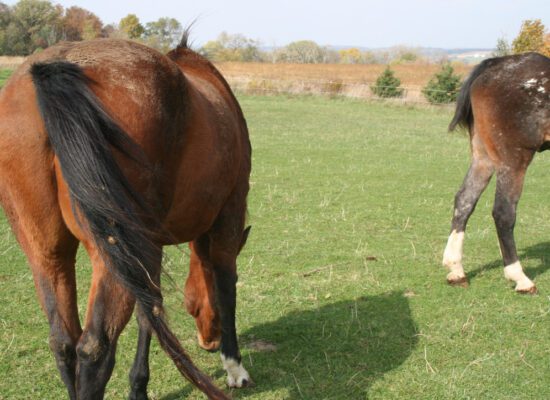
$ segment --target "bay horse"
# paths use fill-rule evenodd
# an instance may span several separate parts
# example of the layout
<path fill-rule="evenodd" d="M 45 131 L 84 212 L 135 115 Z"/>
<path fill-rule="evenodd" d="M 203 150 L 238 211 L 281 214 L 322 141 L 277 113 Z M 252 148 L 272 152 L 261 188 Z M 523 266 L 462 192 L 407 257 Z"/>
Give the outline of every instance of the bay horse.
<path fill-rule="evenodd" d="M 29 263 L 40 303 L 50 325 L 49 343 L 70 399 L 102 399 L 113 368 L 117 339 L 133 313 L 136 302 L 139 327 L 138 349 L 130 377 L 130 399 L 147 399 L 148 353 L 152 330 L 181 373 L 211 399 L 229 398 L 194 366 L 165 320 L 160 285 L 162 246 L 190 242 L 191 252 L 190 272 L 185 291 L 185 305 L 195 318 L 200 346 L 211 351 L 219 347 L 229 387 L 244 387 L 252 381 L 242 364 L 235 330 L 236 285 L 236 260 L 249 232 L 244 228 L 251 161 L 251 150 L 245 118 L 228 84 L 212 64 L 188 48 L 186 34 L 178 47 L 166 55 L 134 42 L 109 39 L 57 44 L 30 58 L 15 72 L 0 94 L 0 202 Z M 80 323 L 76 300 L 75 257 L 80 242 L 91 258 L 93 274 L 84 326 Z"/>
<path fill-rule="evenodd" d="M 496 174 L 496 191 L 493 211 L 504 267 L 504 277 L 515 283 L 515 291 L 522 293 L 536 293 L 536 286 L 525 274 L 518 257 L 513 233 L 516 217 L 516 208 L 521 194 L 526 171 L 535 154 L 550 148 L 550 59 L 536 52 L 489 59 L 479 64 L 464 83 L 458 97 L 455 115 L 449 127 L 452 131 L 460 124 L 469 130 L 472 159 L 470 167 L 462 185 L 455 198 L 451 232 L 444 252 L 443 263 L 449 270 L 447 281 L 451 284 L 467 285 L 467 279 L 462 264 L 464 233 L 468 219 L 472 213 L 480 196 L 493 174 Z"/>

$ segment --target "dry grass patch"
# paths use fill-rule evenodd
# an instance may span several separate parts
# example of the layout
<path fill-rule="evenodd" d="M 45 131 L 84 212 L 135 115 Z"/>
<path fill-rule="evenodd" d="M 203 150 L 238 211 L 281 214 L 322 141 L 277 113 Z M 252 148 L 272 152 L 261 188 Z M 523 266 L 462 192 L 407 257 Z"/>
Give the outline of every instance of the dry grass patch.
<path fill-rule="evenodd" d="M 249 76 L 259 79 L 280 80 L 306 80 L 341 81 L 345 83 L 372 83 L 382 73 L 386 66 L 380 65 L 322 64 L 280 64 L 258 63 L 226 62 L 216 64 L 224 76 L 230 78 Z M 434 64 L 404 64 L 391 66 L 396 76 L 400 79 L 403 86 L 424 86 L 434 74 L 440 70 L 440 65 Z M 473 67 L 461 64 L 453 65 L 457 74 L 466 76 Z"/>
<path fill-rule="evenodd" d="M 26 57 L 18 56 L 0 56 L 0 68 L 13 69 L 17 67 L 24 62 L 25 58 Z"/>

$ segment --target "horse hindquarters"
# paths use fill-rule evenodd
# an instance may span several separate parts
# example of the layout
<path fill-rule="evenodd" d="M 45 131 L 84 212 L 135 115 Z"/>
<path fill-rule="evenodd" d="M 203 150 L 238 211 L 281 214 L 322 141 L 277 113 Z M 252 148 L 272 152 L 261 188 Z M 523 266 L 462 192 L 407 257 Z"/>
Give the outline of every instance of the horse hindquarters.
<path fill-rule="evenodd" d="M 89 311 L 86 326 L 78 347 L 79 365 L 78 392 L 81 399 L 101 397 L 112 370 L 117 338 L 131 315 L 135 298 L 152 329 L 156 332 L 160 343 L 183 375 L 212 398 L 227 398 L 190 360 L 164 320 L 159 283 L 161 246 L 153 241 L 154 234 L 150 224 L 154 227 L 155 215 L 147 201 L 130 184 L 114 157 L 111 148 L 117 148 L 135 164 L 133 170 L 147 176 L 148 170 L 135 143 L 111 118 L 89 87 L 90 81 L 78 65 L 65 62 L 55 62 L 46 64 L 35 64 L 32 68 L 38 99 L 51 144 L 59 161 L 58 184 L 66 198 L 63 208 L 64 214 L 85 244 L 94 264 L 94 280 L 90 294 Z"/>

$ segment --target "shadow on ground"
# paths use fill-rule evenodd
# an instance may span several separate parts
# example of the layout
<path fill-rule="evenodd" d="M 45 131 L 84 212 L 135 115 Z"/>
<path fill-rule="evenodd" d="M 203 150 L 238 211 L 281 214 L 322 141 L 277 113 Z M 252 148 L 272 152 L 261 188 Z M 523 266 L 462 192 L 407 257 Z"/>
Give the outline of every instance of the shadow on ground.
<path fill-rule="evenodd" d="M 550 269 L 550 242 L 542 242 L 535 245 L 519 250 L 518 254 L 520 261 L 524 261 L 528 259 L 536 259 L 540 261 L 539 266 L 524 268 L 527 276 L 533 279 Z M 468 280 L 472 279 L 482 272 L 497 268 L 503 268 L 503 264 L 502 259 L 497 259 L 477 269 L 467 273 Z"/>
<path fill-rule="evenodd" d="M 270 398 L 270 391 L 275 391 L 286 399 L 341 399 L 364 398 L 373 382 L 388 372 L 400 366 L 410 355 L 417 342 L 416 326 L 412 318 L 408 300 L 402 293 L 397 291 L 377 296 L 369 296 L 350 301 L 342 301 L 311 310 L 292 312 L 277 320 L 255 327 L 241 334 L 241 344 L 246 348 L 244 362 L 256 384 L 254 388 L 231 392 L 235 398 L 246 398 L 253 395 Z M 258 350 L 258 343 L 262 344 L 263 351 Z"/>

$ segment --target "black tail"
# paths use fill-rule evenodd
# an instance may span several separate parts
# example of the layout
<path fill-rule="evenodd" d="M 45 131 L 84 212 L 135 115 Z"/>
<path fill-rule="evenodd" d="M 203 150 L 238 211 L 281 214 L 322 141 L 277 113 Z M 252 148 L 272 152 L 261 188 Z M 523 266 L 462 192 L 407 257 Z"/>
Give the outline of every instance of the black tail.
<path fill-rule="evenodd" d="M 145 159 L 139 147 L 113 120 L 105 111 L 97 98 L 89 88 L 90 81 L 79 66 L 66 62 L 54 62 L 43 64 L 35 64 L 30 68 L 36 90 L 39 107 L 51 144 L 61 166 L 63 177 L 69 188 L 74 213 L 81 216 L 80 224 L 90 232 L 108 267 L 135 297 L 147 317 L 163 348 L 170 356 L 182 374 L 212 399 L 227 399 L 224 393 L 212 384 L 209 378 L 196 368 L 163 318 L 161 290 L 150 278 L 159 275 L 159 247 L 152 242 L 152 230 L 147 228 L 143 218 L 152 215 L 146 201 L 134 191 L 114 159 L 111 148 L 115 148 L 130 157 L 144 168 Z"/>
<path fill-rule="evenodd" d="M 503 58 L 492 58 L 483 61 L 475 68 L 464 82 L 458 95 L 455 114 L 449 126 L 449 130 L 452 131 L 459 125 L 467 129 L 471 132 L 474 120 L 474 118 L 472 110 L 470 94 L 471 88 L 475 80 L 487 69 L 500 62 Z"/>

